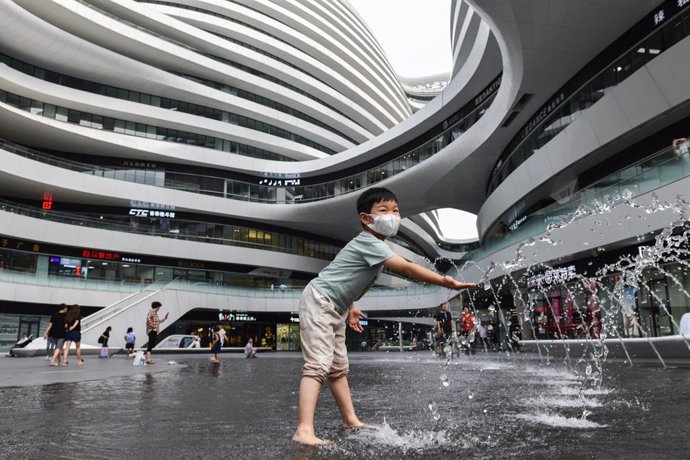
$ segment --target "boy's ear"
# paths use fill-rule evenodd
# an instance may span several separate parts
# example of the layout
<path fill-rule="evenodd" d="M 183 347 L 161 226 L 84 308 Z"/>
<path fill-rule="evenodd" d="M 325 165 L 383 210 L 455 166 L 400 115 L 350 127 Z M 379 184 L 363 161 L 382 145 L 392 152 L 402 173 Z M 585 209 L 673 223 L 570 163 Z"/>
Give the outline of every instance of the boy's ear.
<path fill-rule="evenodd" d="M 367 213 L 361 212 L 359 214 L 359 219 L 361 224 L 366 226 L 368 224 L 373 223 L 373 220 Z"/>

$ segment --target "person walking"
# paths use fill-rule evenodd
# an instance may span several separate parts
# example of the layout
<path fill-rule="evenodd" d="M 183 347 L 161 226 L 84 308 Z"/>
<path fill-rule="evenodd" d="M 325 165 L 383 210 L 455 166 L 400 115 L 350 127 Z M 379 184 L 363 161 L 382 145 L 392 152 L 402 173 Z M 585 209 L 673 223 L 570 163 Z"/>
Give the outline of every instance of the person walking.
<path fill-rule="evenodd" d="M 52 316 L 43 337 L 47 341 L 46 346 L 46 359 L 51 359 L 56 349 L 61 349 L 64 344 L 65 328 L 65 315 L 68 308 L 66 304 L 62 303 L 58 308 L 58 309 Z M 60 341 L 60 345 L 58 348 L 58 341 Z"/>
<path fill-rule="evenodd" d="M 125 356 L 130 357 L 134 350 L 136 338 L 135 334 L 132 327 L 129 327 L 124 337 L 125 341 L 125 347 L 127 355 Z"/>
<path fill-rule="evenodd" d="M 64 357 L 62 365 L 66 367 L 68 363 L 67 358 L 72 342 L 75 342 L 77 363 L 80 366 L 85 363 L 81 356 L 81 322 L 80 309 L 79 305 L 72 305 L 68 310 L 65 319 L 66 326 L 65 345 Z"/>
<path fill-rule="evenodd" d="M 160 328 L 160 324 L 167 320 L 170 313 L 166 313 L 165 317 L 161 319 L 158 317 L 158 313 L 163 304 L 155 300 L 151 305 L 151 309 L 147 316 L 146 325 L 146 329 L 148 337 L 148 342 L 146 352 L 146 364 L 153 364 L 156 362 L 151 359 L 151 351 L 157 342 L 157 338 Z"/>

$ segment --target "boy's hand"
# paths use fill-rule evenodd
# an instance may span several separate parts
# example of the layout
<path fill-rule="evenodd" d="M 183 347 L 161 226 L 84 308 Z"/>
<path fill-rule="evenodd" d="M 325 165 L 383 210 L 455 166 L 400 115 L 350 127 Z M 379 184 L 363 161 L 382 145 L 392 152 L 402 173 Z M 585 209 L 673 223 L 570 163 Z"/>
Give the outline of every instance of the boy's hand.
<path fill-rule="evenodd" d="M 453 289 L 458 290 L 472 288 L 477 286 L 477 283 L 459 282 L 461 281 L 456 280 L 450 276 L 447 275 L 443 278 L 448 282 L 448 286 Z"/>
<path fill-rule="evenodd" d="M 366 315 L 364 314 L 358 309 L 353 305 L 351 305 L 348 310 L 347 321 L 347 325 L 355 331 L 360 333 L 364 330 L 362 326 L 358 320 L 366 318 Z"/>

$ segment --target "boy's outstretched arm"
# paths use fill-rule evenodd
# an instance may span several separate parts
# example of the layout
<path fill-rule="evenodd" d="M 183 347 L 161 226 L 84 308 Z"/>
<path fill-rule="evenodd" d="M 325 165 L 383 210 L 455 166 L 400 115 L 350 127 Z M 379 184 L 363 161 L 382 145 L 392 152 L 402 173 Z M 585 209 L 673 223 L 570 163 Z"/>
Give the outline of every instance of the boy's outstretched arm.
<path fill-rule="evenodd" d="M 447 275 L 442 275 L 419 265 L 408 261 L 402 257 L 397 255 L 388 259 L 384 262 L 384 266 L 403 276 L 415 279 L 419 281 L 435 284 L 456 290 L 475 287 L 477 283 L 471 283 L 461 282 Z"/>

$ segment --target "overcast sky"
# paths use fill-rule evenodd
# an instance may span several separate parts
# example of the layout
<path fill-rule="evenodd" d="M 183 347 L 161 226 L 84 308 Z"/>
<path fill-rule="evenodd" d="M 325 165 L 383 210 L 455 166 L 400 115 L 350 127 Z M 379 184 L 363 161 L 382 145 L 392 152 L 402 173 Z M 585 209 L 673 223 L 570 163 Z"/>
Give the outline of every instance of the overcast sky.
<path fill-rule="evenodd" d="M 348 0 L 353 7 L 357 9 L 384 50 L 393 68 L 400 76 L 413 77 L 432 75 L 450 71 L 452 64 L 450 44 L 450 0 Z M 477 238 L 476 216 L 461 211 L 449 209 L 440 209 L 439 214 L 443 233 L 446 237 L 454 239 Z"/>
<path fill-rule="evenodd" d="M 452 63 L 450 45 L 450 0 L 347 0 L 360 13 L 382 47 L 395 71 L 401 76 L 412 77 L 431 75 L 450 71 Z"/>

